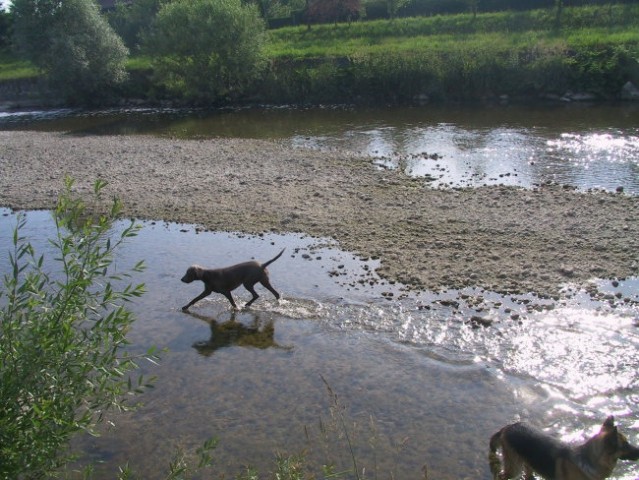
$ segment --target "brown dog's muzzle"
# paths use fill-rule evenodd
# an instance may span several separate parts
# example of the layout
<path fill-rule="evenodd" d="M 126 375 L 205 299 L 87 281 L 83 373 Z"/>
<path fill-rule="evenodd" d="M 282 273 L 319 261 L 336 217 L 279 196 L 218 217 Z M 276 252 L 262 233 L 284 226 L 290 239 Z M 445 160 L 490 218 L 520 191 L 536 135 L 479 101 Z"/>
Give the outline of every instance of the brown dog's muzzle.
<path fill-rule="evenodd" d="M 186 272 L 184 276 L 180 280 L 185 283 L 189 283 L 193 282 L 196 278 L 196 276 L 193 267 L 189 267 Z"/>

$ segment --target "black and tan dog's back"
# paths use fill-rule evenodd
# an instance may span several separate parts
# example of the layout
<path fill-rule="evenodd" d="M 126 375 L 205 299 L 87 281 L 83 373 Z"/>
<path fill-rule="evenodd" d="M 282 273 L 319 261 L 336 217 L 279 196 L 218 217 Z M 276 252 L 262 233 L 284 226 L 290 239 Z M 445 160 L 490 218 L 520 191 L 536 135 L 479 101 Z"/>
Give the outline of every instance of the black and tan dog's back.
<path fill-rule="evenodd" d="M 490 456 L 491 470 L 495 479 L 504 480 L 518 478 L 523 470 L 525 479 L 533 479 L 533 472 L 548 480 L 602 480 L 610 476 L 618 460 L 639 460 L 639 449 L 629 444 L 624 435 L 620 434 L 614 423 L 614 418 L 611 416 L 606 419 L 598 433 L 579 446 L 571 446 L 533 427 L 523 423 L 517 423 L 504 427 L 490 438 Z M 502 452 L 502 463 L 497 459 L 496 452 L 501 446 Z M 499 472 L 502 465 L 504 470 Z"/>
<path fill-rule="evenodd" d="M 238 308 L 230 292 L 242 285 L 254 296 L 245 306 L 249 306 L 260 296 L 255 292 L 254 285 L 259 282 L 272 293 L 278 300 L 280 297 L 279 293 L 271 286 L 266 268 L 270 264 L 279 258 L 284 253 L 284 248 L 280 253 L 270 260 L 262 264 L 255 261 L 250 261 L 219 269 L 208 269 L 195 265 L 190 266 L 180 281 L 190 283 L 196 280 L 201 280 L 204 284 L 206 289 L 181 309 L 187 311 L 193 304 L 214 292 L 224 294 L 233 307 Z"/>

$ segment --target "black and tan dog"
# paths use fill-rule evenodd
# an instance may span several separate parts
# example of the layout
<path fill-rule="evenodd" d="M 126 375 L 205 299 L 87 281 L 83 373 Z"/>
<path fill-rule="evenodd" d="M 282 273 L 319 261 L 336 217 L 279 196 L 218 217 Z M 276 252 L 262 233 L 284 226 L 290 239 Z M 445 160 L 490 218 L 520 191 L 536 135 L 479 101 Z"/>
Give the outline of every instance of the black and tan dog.
<path fill-rule="evenodd" d="M 614 424 L 614 417 L 608 416 L 598 433 L 579 446 L 572 446 L 524 423 L 516 423 L 503 428 L 491 437 L 489 457 L 493 478 L 501 480 L 518 478 L 523 470 L 525 479 L 534 479 L 533 472 L 548 480 L 602 480 L 610 476 L 618 460 L 639 460 L 639 448 L 630 445 Z M 497 457 L 496 452 L 501 446 L 502 452 L 502 463 Z"/>
<path fill-rule="evenodd" d="M 254 289 L 254 285 L 259 282 L 270 291 L 278 300 L 281 296 L 270 284 L 266 267 L 280 257 L 286 249 L 282 249 L 280 253 L 272 259 L 262 264 L 255 261 L 250 261 L 220 269 L 208 269 L 195 265 L 190 266 L 180 281 L 190 283 L 196 280 L 201 280 L 205 287 L 203 292 L 181 308 L 185 312 L 193 304 L 214 292 L 223 294 L 236 310 L 237 306 L 231 294 L 232 291 L 242 285 L 252 294 L 252 298 L 244 307 L 250 306 L 259 296 Z"/>

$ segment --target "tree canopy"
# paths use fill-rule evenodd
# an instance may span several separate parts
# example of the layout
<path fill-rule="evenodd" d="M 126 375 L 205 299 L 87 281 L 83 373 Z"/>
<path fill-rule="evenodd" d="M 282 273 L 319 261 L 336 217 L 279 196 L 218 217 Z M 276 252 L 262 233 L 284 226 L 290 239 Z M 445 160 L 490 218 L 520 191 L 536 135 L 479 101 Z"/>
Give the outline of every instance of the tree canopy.
<path fill-rule="evenodd" d="M 93 0 L 13 0 L 11 10 L 14 22 L 14 35 L 15 45 L 23 55 L 43 71 L 53 88 L 68 100 L 83 103 L 93 103 L 106 96 L 111 89 L 126 79 L 125 63 L 129 52 L 119 37 L 100 14 L 98 7 Z"/>
<path fill-rule="evenodd" d="M 176 0 L 163 6 L 157 16 L 152 34 L 149 38 L 149 48 L 154 52 L 156 72 L 164 85 L 190 100 L 207 102 L 239 97 L 257 80 L 265 64 L 263 49 L 265 41 L 265 25 L 255 4 L 243 4 L 241 0 Z"/>
<path fill-rule="evenodd" d="M 306 14 L 309 21 L 321 23 L 324 22 L 350 21 L 358 18 L 362 8 L 359 0 L 309 0 Z"/>
<path fill-rule="evenodd" d="M 143 38 L 148 32 L 162 4 L 162 0 L 137 0 L 132 3 L 122 1 L 118 1 L 114 10 L 107 13 L 107 19 L 118 35 L 120 35 L 128 48 L 132 50 L 139 48 L 143 42 Z"/>

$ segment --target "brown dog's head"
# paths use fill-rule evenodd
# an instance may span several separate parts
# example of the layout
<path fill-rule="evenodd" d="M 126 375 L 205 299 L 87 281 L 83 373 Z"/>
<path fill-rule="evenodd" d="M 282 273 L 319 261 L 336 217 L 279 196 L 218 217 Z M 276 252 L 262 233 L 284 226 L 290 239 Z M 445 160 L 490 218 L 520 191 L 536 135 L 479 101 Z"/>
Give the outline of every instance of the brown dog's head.
<path fill-rule="evenodd" d="M 181 279 L 182 282 L 186 283 L 190 283 L 196 280 L 200 279 L 201 275 L 201 267 L 200 267 L 196 265 L 191 265 L 187 270 L 185 274 Z"/>

